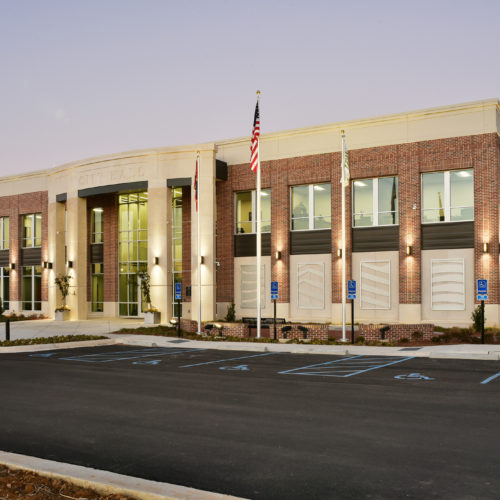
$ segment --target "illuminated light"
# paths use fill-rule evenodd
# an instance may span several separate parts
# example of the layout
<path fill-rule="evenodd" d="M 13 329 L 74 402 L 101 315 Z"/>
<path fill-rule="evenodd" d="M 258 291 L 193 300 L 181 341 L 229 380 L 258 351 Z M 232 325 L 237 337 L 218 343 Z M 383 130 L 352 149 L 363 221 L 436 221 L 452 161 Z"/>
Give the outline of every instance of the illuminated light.
<path fill-rule="evenodd" d="M 93 208 L 93 211 L 96 212 L 102 213 L 103 212 L 103 208 Z"/>
<path fill-rule="evenodd" d="M 354 181 L 354 185 L 358 187 L 365 187 L 368 185 L 365 182 L 357 180 L 358 181 Z"/>
<path fill-rule="evenodd" d="M 342 256 L 342 248 L 338 248 L 337 251 L 337 257 L 341 258 Z"/>
<path fill-rule="evenodd" d="M 472 174 L 468 171 L 459 171 L 458 174 L 459 176 L 464 177 L 471 177 Z"/>
<path fill-rule="evenodd" d="M 406 255 L 408 256 L 412 255 L 412 247 L 411 245 L 407 245 L 406 250 Z"/>
<path fill-rule="evenodd" d="M 264 191 L 261 191 L 261 197 L 264 197 L 269 196 L 269 193 Z"/>
<path fill-rule="evenodd" d="M 159 258 L 160 257 L 156 256 L 154 258 L 154 265 L 159 265 Z"/>
<path fill-rule="evenodd" d="M 319 191 L 323 191 L 326 189 L 322 186 L 318 185 L 314 185 L 314 190 Z"/>
<path fill-rule="evenodd" d="M 482 252 L 484 253 L 488 253 L 489 251 L 489 244 L 486 242 L 484 242 L 482 248 Z"/>
<path fill-rule="evenodd" d="M 275 255 L 276 260 L 281 260 L 281 251 L 277 251 L 276 250 Z"/>

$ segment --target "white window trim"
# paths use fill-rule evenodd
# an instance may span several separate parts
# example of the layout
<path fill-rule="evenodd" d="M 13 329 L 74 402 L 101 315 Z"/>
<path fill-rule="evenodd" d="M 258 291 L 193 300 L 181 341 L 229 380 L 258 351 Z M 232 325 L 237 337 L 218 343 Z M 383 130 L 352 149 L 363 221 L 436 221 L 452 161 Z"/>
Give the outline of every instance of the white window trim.
<path fill-rule="evenodd" d="M 373 186 L 372 195 L 372 206 L 373 224 L 369 226 L 355 226 L 355 215 L 361 214 L 361 212 L 355 213 L 354 210 L 354 190 L 356 181 L 361 181 L 366 180 L 364 179 L 354 179 L 352 183 L 351 200 L 352 198 L 352 227 L 358 229 L 368 228 L 375 227 L 380 227 L 399 226 L 399 216 L 397 224 L 379 224 L 378 184 L 378 179 L 389 178 L 398 178 L 398 175 L 390 175 L 392 176 L 387 176 L 372 178 L 365 178 L 368 180 L 372 180 L 372 188 Z M 397 184 L 397 195 L 398 207 L 396 212 L 399 213 L 399 181 Z"/>
<path fill-rule="evenodd" d="M 235 234 L 256 234 L 257 230 L 257 224 L 256 217 L 253 215 L 257 213 L 257 209 L 256 207 L 257 203 L 256 194 L 256 190 L 248 190 L 244 191 L 234 192 L 235 200 L 237 200 L 237 195 L 241 193 L 247 192 L 251 192 L 252 217 L 252 221 L 237 221 L 237 204 L 235 201 L 234 211 L 235 209 L 234 218 L 235 222 L 234 227 Z M 242 223 L 251 222 L 252 228 L 252 233 L 237 233 L 237 227 L 238 223 Z M 261 191 L 261 197 L 263 196 L 262 193 L 264 191 L 269 191 L 269 196 L 271 196 L 271 188 L 262 188 Z M 267 221 L 261 220 L 261 228 L 263 222 L 267 222 L 271 223 L 271 220 Z M 261 231 L 262 233 L 267 234 L 272 231 Z M 262 203 L 261 205 L 261 212 L 262 210 Z"/>
<path fill-rule="evenodd" d="M 474 221 L 474 218 L 460 221 L 451 221 L 451 171 L 444 171 L 444 176 L 443 180 L 444 184 L 444 211 L 445 219 L 444 221 L 430 222 L 424 222 L 423 191 L 423 176 L 427 174 L 438 173 L 441 171 L 434 172 L 427 172 L 421 173 L 421 224 L 440 224 L 452 222 L 469 222 Z M 474 170 L 470 166 L 469 168 L 453 170 L 453 171 L 470 170 Z M 473 189 L 473 210 L 475 205 L 474 192 L 474 186 Z M 430 208 L 426 210 L 434 210 L 434 208 Z M 452 207 L 455 208 L 461 208 L 460 206 L 458 207 Z"/>
<path fill-rule="evenodd" d="M 308 217 L 308 229 L 293 229 L 293 221 L 306 219 L 305 217 L 301 217 L 293 218 L 292 213 L 293 215 L 292 196 L 291 194 L 294 187 L 299 187 L 304 185 L 290 186 L 290 231 L 296 232 L 305 231 L 331 230 L 331 221 L 330 224 L 330 228 L 315 228 L 314 225 L 315 216 L 314 211 L 314 186 L 324 184 L 329 184 L 329 182 L 319 182 L 307 185 L 308 187 L 308 210 L 309 208 Z M 330 219 L 331 217 L 331 205 L 330 207 Z M 318 216 L 319 219 L 322 216 Z"/>
<path fill-rule="evenodd" d="M 10 249 L 10 242 L 11 241 L 9 241 L 9 245 L 6 249 L 3 242 L 5 241 L 4 234 L 5 229 L 4 227 L 5 223 L 5 219 L 9 219 L 9 216 L 2 216 L 0 219 L 1 232 L 0 237 L 0 249 L 3 250 Z M 9 231 L 10 233 L 10 223 L 9 225 Z M 9 239 L 10 240 L 10 234 L 9 235 Z"/>

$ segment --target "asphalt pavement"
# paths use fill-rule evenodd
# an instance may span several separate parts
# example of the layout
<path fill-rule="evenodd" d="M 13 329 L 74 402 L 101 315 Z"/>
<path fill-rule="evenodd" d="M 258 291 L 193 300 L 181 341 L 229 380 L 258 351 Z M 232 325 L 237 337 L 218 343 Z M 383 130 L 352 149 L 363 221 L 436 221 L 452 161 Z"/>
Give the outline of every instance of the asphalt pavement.
<path fill-rule="evenodd" d="M 498 498 L 500 479 L 498 472 L 498 424 L 500 412 L 500 364 L 498 360 L 441 359 L 428 356 L 418 357 L 419 350 L 377 348 L 385 357 L 370 352 L 352 353 L 346 345 L 342 354 L 322 353 L 279 352 L 280 345 L 259 345 L 259 350 L 247 350 L 245 346 L 223 350 L 219 344 L 149 337 L 141 341 L 151 346 L 108 345 L 91 348 L 52 349 L 0 355 L 2 429 L 0 445 L 1 450 L 143 478 L 248 498 L 282 499 L 310 498 Z"/>

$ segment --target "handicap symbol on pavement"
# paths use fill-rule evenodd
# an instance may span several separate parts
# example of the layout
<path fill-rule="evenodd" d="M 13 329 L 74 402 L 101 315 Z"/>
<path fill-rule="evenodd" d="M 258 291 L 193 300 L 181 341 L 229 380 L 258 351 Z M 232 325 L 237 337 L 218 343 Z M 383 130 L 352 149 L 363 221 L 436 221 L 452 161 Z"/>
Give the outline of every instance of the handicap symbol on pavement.
<path fill-rule="evenodd" d="M 139 361 L 136 361 L 131 364 L 138 365 L 157 365 L 162 362 L 160 361 L 162 360 L 143 360 Z"/>
<path fill-rule="evenodd" d="M 241 371 L 249 371 L 248 365 L 239 365 L 237 366 L 224 366 L 219 368 L 220 370 Z"/>
<path fill-rule="evenodd" d="M 394 378 L 396 379 L 405 380 L 434 380 L 434 378 L 428 377 L 423 375 L 419 373 L 411 373 L 407 375 L 404 374 L 395 376 Z"/>

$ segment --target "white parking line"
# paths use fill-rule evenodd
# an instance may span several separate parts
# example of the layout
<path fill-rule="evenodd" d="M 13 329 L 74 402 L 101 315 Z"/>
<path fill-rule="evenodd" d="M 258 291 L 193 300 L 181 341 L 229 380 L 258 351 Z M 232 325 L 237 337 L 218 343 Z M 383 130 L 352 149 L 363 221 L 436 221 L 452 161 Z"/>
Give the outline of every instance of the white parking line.
<path fill-rule="evenodd" d="M 206 349 L 187 349 L 153 348 L 151 349 L 131 350 L 105 353 L 89 354 L 85 355 L 60 358 L 57 359 L 63 360 L 78 361 L 92 363 L 103 363 L 133 359 L 137 359 L 149 357 L 163 356 L 184 353 L 188 353 L 196 351 L 201 351 Z"/>
<path fill-rule="evenodd" d="M 493 380 L 498 377 L 500 376 L 500 372 L 498 372 L 498 373 L 482 381 L 481 384 L 486 384 L 492 380 Z"/>
<path fill-rule="evenodd" d="M 268 353 L 253 355 L 239 357 L 226 359 L 223 359 L 212 361 L 207 362 L 188 365 L 181 366 L 180 368 L 184 368 L 197 366 L 206 365 L 224 362 L 242 359 L 265 356 L 276 354 L 280 354 L 278 353 L 272 352 L 268 352 Z"/>
<path fill-rule="evenodd" d="M 279 372 L 279 374 L 287 374 L 306 375 L 321 376 L 338 377 L 345 378 L 363 373 L 372 370 L 388 366 L 408 360 L 413 359 L 413 357 L 365 357 L 361 355 L 332 361 Z"/>

